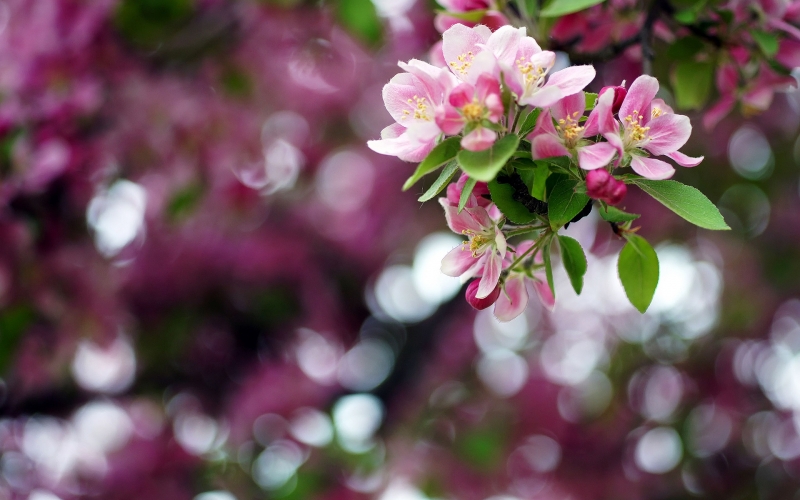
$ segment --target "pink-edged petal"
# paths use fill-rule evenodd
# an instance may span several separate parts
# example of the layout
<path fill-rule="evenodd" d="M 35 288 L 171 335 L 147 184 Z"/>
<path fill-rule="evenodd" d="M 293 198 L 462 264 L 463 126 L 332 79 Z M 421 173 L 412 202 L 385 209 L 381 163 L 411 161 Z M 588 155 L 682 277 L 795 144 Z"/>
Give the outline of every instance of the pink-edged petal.
<path fill-rule="evenodd" d="M 635 114 L 647 116 L 646 114 L 649 109 L 649 106 L 659 89 L 659 85 L 657 79 L 648 75 L 641 75 L 636 79 L 628 90 L 627 94 L 619 110 L 619 117 L 622 119 Z"/>
<path fill-rule="evenodd" d="M 620 162 L 624 155 L 624 143 L 621 137 L 618 133 L 609 133 L 602 136 L 617 150 L 618 156 L 615 165 L 619 166 Z"/>
<path fill-rule="evenodd" d="M 607 166 L 611 161 L 617 152 L 617 148 L 606 142 L 600 142 L 583 147 L 578 150 L 579 167 L 585 170 L 593 170 Z"/>
<path fill-rule="evenodd" d="M 445 212 L 446 220 L 449 228 L 454 232 L 458 234 L 465 234 L 465 232 L 472 232 L 477 233 L 483 231 L 483 226 L 477 222 L 467 209 L 465 209 L 459 212 L 457 207 L 449 204 L 446 198 L 440 198 L 439 200 Z"/>
<path fill-rule="evenodd" d="M 551 107 L 552 116 L 557 120 L 565 119 L 568 117 L 576 121 L 584 114 L 585 108 L 585 92 L 579 92 L 574 94 L 566 96 Z"/>
<path fill-rule="evenodd" d="M 532 155 L 533 159 L 539 159 L 569 155 L 569 151 L 561 142 L 557 137 L 547 134 L 543 134 L 533 138 L 531 141 L 532 149 Z"/>
<path fill-rule="evenodd" d="M 475 95 L 480 102 L 485 102 L 490 95 L 500 96 L 500 81 L 489 74 L 485 73 L 480 75 L 476 82 L 475 89 Z"/>
<path fill-rule="evenodd" d="M 737 66 L 731 63 L 722 65 L 718 69 L 715 78 L 717 88 L 721 94 L 731 93 L 734 92 L 739 85 L 739 72 Z"/>
<path fill-rule="evenodd" d="M 493 250 L 486 252 L 486 259 L 483 266 L 483 270 L 478 289 L 476 293 L 476 298 L 484 298 L 491 294 L 497 285 L 502 267 L 502 258 Z"/>
<path fill-rule="evenodd" d="M 684 154 L 678 151 L 670 153 L 665 155 L 683 167 L 694 167 L 701 163 L 704 158 L 703 156 L 699 157 L 691 157 Z"/>
<path fill-rule="evenodd" d="M 471 102 L 475 93 L 474 87 L 466 83 L 462 83 L 453 88 L 449 95 L 448 100 L 449 104 L 454 107 L 459 108 L 463 107 Z"/>
<path fill-rule="evenodd" d="M 443 257 L 441 264 L 441 272 L 447 276 L 458 277 L 466 273 L 469 269 L 475 265 L 478 260 L 476 257 L 473 257 L 471 252 L 464 244 L 454 248 Z"/>
<path fill-rule="evenodd" d="M 650 129 L 647 135 L 648 139 L 646 143 L 642 146 L 654 155 L 658 156 L 676 151 L 684 145 L 688 140 L 691 134 L 692 127 L 688 117 L 684 115 L 667 114 L 658 117 L 650 121 L 648 125 Z"/>
<path fill-rule="evenodd" d="M 734 108 L 736 101 L 734 95 L 725 95 L 720 98 L 705 114 L 703 117 L 703 125 L 706 130 L 711 130 Z"/>
<path fill-rule="evenodd" d="M 368 141 L 367 145 L 372 150 L 377 153 L 391 156 L 395 156 L 404 161 L 413 162 L 420 162 L 428 155 L 435 145 L 435 141 L 431 140 L 422 140 L 408 133 L 406 129 L 398 124 L 394 124 L 385 128 L 382 132 L 382 139 Z"/>
<path fill-rule="evenodd" d="M 489 112 L 488 117 L 492 122 L 497 123 L 503 116 L 505 112 L 502 102 L 501 96 L 498 94 L 490 94 L 484 102 L 485 107 Z"/>
<path fill-rule="evenodd" d="M 486 46 L 495 56 L 499 62 L 510 65 L 515 63 L 519 45 L 522 39 L 526 38 L 526 27 L 517 28 L 510 26 L 503 26 L 493 33 L 486 42 Z"/>
<path fill-rule="evenodd" d="M 489 50 L 484 50 L 476 54 L 472 60 L 470 66 L 462 79 L 472 84 L 476 84 L 479 78 L 484 75 L 489 75 L 493 78 L 499 81 L 500 77 L 500 67 L 494 55 Z"/>
<path fill-rule="evenodd" d="M 551 113 L 549 109 L 546 109 L 541 112 L 537 119 L 535 127 L 529 136 L 531 138 L 544 134 L 548 134 L 554 136 L 558 136 L 558 133 L 554 125 Z"/>
<path fill-rule="evenodd" d="M 554 86 L 559 88 L 564 96 L 568 96 L 581 91 L 596 77 L 596 70 L 590 65 L 582 65 L 569 67 L 556 72 L 551 75 L 545 87 Z"/>
<path fill-rule="evenodd" d="M 471 28 L 460 24 L 456 24 L 447 29 L 443 34 L 443 51 L 444 57 L 451 71 L 458 77 L 463 79 L 467 74 L 468 70 L 473 58 L 478 55 L 481 50 L 480 46 L 484 46 L 491 34 L 491 30 L 488 27 L 479 25 Z M 461 55 L 463 60 L 458 60 Z"/>
<path fill-rule="evenodd" d="M 479 127 L 474 130 L 462 138 L 461 143 L 460 143 L 463 148 L 470 151 L 481 151 L 490 148 L 494 143 L 497 137 L 497 133 L 484 127 Z"/>
<path fill-rule="evenodd" d="M 541 302 L 548 310 L 553 311 L 555 307 L 555 296 L 553 292 L 549 286 L 546 281 L 538 281 L 534 283 L 534 288 Z"/>
<path fill-rule="evenodd" d="M 526 288 L 524 275 L 518 274 L 509 277 L 504 284 L 503 290 L 495 303 L 494 314 L 497 319 L 504 322 L 510 321 L 523 313 L 527 306 L 528 298 L 528 294 Z"/>
<path fill-rule="evenodd" d="M 597 100 L 595 107 L 590 113 L 585 125 L 584 136 L 592 136 L 600 134 L 617 133 L 619 129 L 618 124 L 613 115 L 613 106 L 615 94 L 614 89 L 612 88 L 601 93 Z"/>
<path fill-rule="evenodd" d="M 752 113 L 753 111 L 762 112 L 767 110 L 771 104 L 774 96 L 775 88 L 770 85 L 765 85 L 761 86 L 757 86 L 751 90 L 742 95 L 742 104 L 744 109 Z"/>
<path fill-rule="evenodd" d="M 520 104 L 544 108 L 549 107 L 553 105 L 563 98 L 563 94 L 559 88 L 554 86 L 549 87 L 542 87 L 531 94 L 519 100 Z"/>
<path fill-rule="evenodd" d="M 634 171 L 644 177 L 653 180 L 661 180 L 670 178 L 674 174 L 675 170 L 672 166 L 665 162 L 657 159 L 640 157 L 633 155 L 631 161 L 631 166 Z"/>
<path fill-rule="evenodd" d="M 436 125 L 447 135 L 455 135 L 460 133 L 465 124 L 465 120 L 461 114 L 456 109 L 451 106 L 442 106 L 437 110 L 436 117 Z"/>

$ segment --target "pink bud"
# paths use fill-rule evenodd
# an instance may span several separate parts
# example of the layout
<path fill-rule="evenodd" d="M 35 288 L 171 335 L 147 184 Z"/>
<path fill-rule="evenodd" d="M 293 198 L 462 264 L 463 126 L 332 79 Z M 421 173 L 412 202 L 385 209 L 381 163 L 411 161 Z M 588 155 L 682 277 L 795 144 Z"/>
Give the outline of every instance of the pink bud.
<path fill-rule="evenodd" d="M 464 187 L 469 177 L 465 174 L 462 174 L 458 181 L 454 184 L 450 184 L 447 189 L 447 199 L 452 204 L 457 205 Z M 472 194 L 476 199 L 478 206 L 486 208 L 493 202 L 483 196 L 490 194 L 488 184 L 484 182 L 477 182 L 473 189 Z"/>
<path fill-rule="evenodd" d="M 627 94 L 627 90 L 622 86 L 608 86 L 601 89 L 598 95 L 602 94 L 607 90 L 614 91 L 614 98 L 612 106 L 612 112 L 617 114 Z"/>
<path fill-rule="evenodd" d="M 476 279 L 469 283 L 465 295 L 467 302 L 474 308 L 478 310 L 486 309 L 496 302 L 499 297 L 501 290 L 499 283 L 487 297 L 479 299 L 476 296 L 480 281 Z"/>
<path fill-rule="evenodd" d="M 615 205 L 621 202 L 627 193 L 627 186 L 622 182 L 617 180 L 606 170 L 601 168 L 595 170 L 589 171 L 586 178 L 587 194 L 592 198 L 604 201 L 612 205 Z"/>

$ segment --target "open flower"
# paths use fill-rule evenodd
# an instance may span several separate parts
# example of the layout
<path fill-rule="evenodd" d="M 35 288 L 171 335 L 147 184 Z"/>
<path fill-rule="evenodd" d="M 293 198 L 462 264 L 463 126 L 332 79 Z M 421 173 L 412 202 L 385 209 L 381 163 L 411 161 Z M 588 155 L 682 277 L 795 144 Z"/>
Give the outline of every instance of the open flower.
<path fill-rule="evenodd" d="M 502 290 L 495 303 L 494 314 L 500 321 L 509 321 L 520 315 L 526 308 L 529 300 L 528 285 L 532 286 L 544 306 L 551 310 L 555 307 L 555 297 L 542 272 L 534 273 L 523 261 L 516 266 L 508 270 L 508 274 L 504 282 Z M 534 243 L 530 240 L 516 246 L 516 255 L 523 255 Z M 531 260 L 541 262 L 539 255 Z"/>
<path fill-rule="evenodd" d="M 507 250 L 506 238 L 497 224 L 502 217 L 499 211 L 492 211 L 496 217 L 492 217 L 486 209 L 478 205 L 474 196 L 470 195 L 467 205 L 460 213 L 456 205 L 446 198 L 440 198 L 440 203 L 444 209 L 448 226 L 454 232 L 468 237 L 467 241 L 450 251 L 442 260 L 441 271 L 448 276 L 460 277 L 464 280 L 480 275 L 480 280 L 474 298 L 483 299 L 490 295 L 498 284 L 503 261 Z"/>
<path fill-rule="evenodd" d="M 593 110 L 585 124 L 581 124 L 580 120 L 585 110 L 585 93 L 581 92 L 565 97 L 549 109 L 542 112 L 537 119 L 537 125 L 529 136 L 531 142 L 533 159 L 538 159 L 561 156 L 567 156 L 577 152 L 579 166 L 587 171 L 607 166 L 613 158 L 617 150 L 611 144 L 604 142 L 594 143 L 584 139 L 584 136 L 593 136 L 598 134 L 598 128 L 597 111 Z M 557 120 L 555 125 L 553 119 Z"/>
<path fill-rule="evenodd" d="M 630 159 L 632 169 L 638 174 L 650 179 L 665 179 L 674 175 L 674 168 L 664 161 L 644 156 L 649 153 L 655 156 L 665 155 L 684 167 L 694 167 L 702 161 L 703 157 L 696 158 L 690 157 L 678 151 L 686 142 L 691 134 L 691 125 L 688 116 L 675 114 L 661 99 L 654 99 L 659 87 L 657 79 L 647 75 L 642 75 L 635 80 L 628 91 L 620 107 L 619 116 L 621 123 L 613 119 L 613 97 L 609 89 L 598 98 L 597 109 L 598 128 L 603 135 L 619 152 L 618 162 L 627 155 Z"/>
<path fill-rule="evenodd" d="M 489 148 L 496 141 L 497 133 L 484 125 L 488 122 L 497 124 L 503 116 L 504 110 L 500 94 L 500 85 L 498 81 L 488 74 L 482 74 L 478 79 L 474 87 L 466 82 L 459 85 L 452 90 L 446 103 L 437 110 L 436 119 L 437 124 L 446 135 L 455 135 L 467 131 L 461 141 L 461 146 L 470 151 L 479 151 Z"/>
<path fill-rule="evenodd" d="M 368 141 L 368 146 L 377 153 L 396 156 L 405 161 L 416 162 L 422 161 L 433 148 L 442 131 L 435 121 L 435 109 L 442 105 L 448 93 L 458 83 L 446 69 L 436 67 L 418 60 L 412 60 L 407 63 L 398 63 L 407 72 L 396 75 L 383 89 L 383 99 L 387 109 L 396 122 L 382 131 L 380 140 Z"/>
<path fill-rule="evenodd" d="M 565 97 L 583 90 L 595 77 L 595 69 L 588 65 L 566 68 L 547 76 L 555 63 L 555 53 L 542 50 L 533 38 L 526 36 L 526 29 L 503 26 L 493 33 L 486 26 L 477 26 L 470 28 L 460 24 L 453 26 L 443 33 L 443 51 L 445 60 L 455 76 L 464 81 L 474 83 L 481 74 L 488 73 L 496 77 L 501 70 L 506 83 L 521 105 L 531 105 L 541 107 L 549 107 Z"/>

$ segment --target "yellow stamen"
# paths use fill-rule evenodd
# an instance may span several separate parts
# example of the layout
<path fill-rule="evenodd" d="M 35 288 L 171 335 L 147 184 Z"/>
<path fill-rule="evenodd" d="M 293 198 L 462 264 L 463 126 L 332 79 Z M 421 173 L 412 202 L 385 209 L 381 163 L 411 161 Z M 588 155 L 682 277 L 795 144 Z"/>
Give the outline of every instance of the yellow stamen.
<path fill-rule="evenodd" d="M 466 104 L 462 109 L 463 116 L 469 121 L 479 121 L 483 118 L 484 112 L 483 106 L 478 103 L 477 100 L 473 100 L 473 102 Z"/>
<path fill-rule="evenodd" d="M 473 53 L 470 51 L 466 53 L 457 56 L 457 62 L 454 61 L 449 63 L 450 67 L 455 71 L 459 72 L 463 75 L 466 75 L 474 57 Z"/>
<path fill-rule="evenodd" d="M 431 121 L 432 119 L 428 114 L 427 99 L 423 97 L 419 97 L 416 95 L 412 98 L 406 101 L 411 105 L 413 112 L 413 118 L 426 121 Z M 402 119 L 409 115 L 410 115 L 410 111 L 404 109 Z"/>

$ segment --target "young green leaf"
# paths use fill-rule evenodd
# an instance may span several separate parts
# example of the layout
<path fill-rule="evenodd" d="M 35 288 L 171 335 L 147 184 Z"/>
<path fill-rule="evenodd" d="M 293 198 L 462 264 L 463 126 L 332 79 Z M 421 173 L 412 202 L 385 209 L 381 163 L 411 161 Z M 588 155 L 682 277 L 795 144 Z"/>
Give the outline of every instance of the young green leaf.
<path fill-rule="evenodd" d="M 714 68 L 713 64 L 709 62 L 700 62 L 689 60 L 679 60 L 672 73 L 671 78 L 677 104 L 681 109 L 699 109 L 704 105 L 709 96 L 713 82 Z"/>
<path fill-rule="evenodd" d="M 646 311 L 652 300 L 659 280 L 659 264 L 657 254 L 645 239 L 635 234 L 627 234 L 628 241 L 620 253 L 618 261 L 618 272 L 627 296 L 633 306 L 642 313 Z"/>
<path fill-rule="evenodd" d="M 423 195 L 418 198 L 418 201 L 423 202 L 430 200 L 441 192 L 449 183 L 459 169 L 457 161 L 453 160 L 445 166 L 440 175 Z"/>
<path fill-rule="evenodd" d="M 772 57 L 777 53 L 779 46 L 779 41 L 775 35 L 759 30 L 754 30 L 749 32 L 764 54 L 768 57 Z"/>
<path fill-rule="evenodd" d="M 604 209 L 601 205 L 599 212 L 601 216 L 605 221 L 609 222 L 618 223 L 622 223 L 634 220 L 641 216 L 638 214 L 634 214 L 625 212 L 612 206 L 606 206 Z"/>
<path fill-rule="evenodd" d="M 559 175 L 548 195 L 548 215 L 551 227 L 556 230 L 572 220 L 586 206 L 590 199 L 587 195 L 575 192 L 578 182 L 564 175 Z"/>
<path fill-rule="evenodd" d="M 466 182 L 460 196 L 458 208 L 458 212 L 461 212 L 465 206 L 477 182 L 474 178 L 469 178 Z"/>
<path fill-rule="evenodd" d="M 336 4 L 336 12 L 337 18 L 341 26 L 367 44 L 376 45 L 382 39 L 382 24 L 380 18 L 377 13 L 375 6 L 370 0 L 339 0 Z"/>
<path fill-rule="evenodd" d="M 533 108 L 525 117 L 521 124 L 519 129 L 519 133 L 520 137 L 526 137 L 535 128 L 538 117 L 541 111 L 541 108 Z"/>
<path fill-rule="evenodd" d="M 492 197 L 492 201 L 505 216 L 512 222 L 516 224 L 527 224 L 536 218 L 536 214 L 528 210 L 524 205 L 513 199 L 514 189 L 510 184 L 504 183 L 498 183 L 495 179 L 488 184 L 488 186 Z"/>
<path fill-rule="evenodd" d="M 585 95 L 585 110 L 587 111 L 591 111 L 595 106 L 598 96 L 598 94 L 594 93 L 586 92 Z"/>
<path fill-rule="evenodd" d="M 545 266 L 546 279 L 549 286 L 552 292 L 554 299 L 556 295 L 554 284 L 552 267 L 551 260 L 551 253 L 552 239 L 543 245 L 542 252 L 543 262 Z"/>
<path fill-rule="evenodd" d="M 408 189 L 412 186 L 425 175 L 435 170 L 455 158 L 460 148 L 460 137 L 451 137 L 438 144 L 418 166 L 415 172 L 404 184 L 402 190 L 404 191 Z"/>
<path fill-rule="evenodd" d="M 717 207 L 704 195 L 698 189 L 670 180 L 652 180 L 640 178 L 635 178 L 630 181 L 648 194 L 686 220 L 702 228 L 713 230 L 729 230 L 730 228 L 725 222 Z"/>
<path fill-rule="evenodd" d="M 461 150 L 457 155 L 458 162 L 463 171 L 467 173 L 470 177 L 479 181 L 488 182 L 494 179 L 497 174 L 505 165 L 515 152 L 519 143 L 519 137 L 514 134 L 510 134 L 498 140 L 490 149 L 476 152 L 465 150 Z"/>
<path fill-rule="evenodd" d="M 561 252 L 562 262 L 569 277 L 571 283 L 576 293 L 580 295 L 583 285 L 583 278 L 587 270 L 587 261 L 582 248 L 578 241 L 568 236 L 558 236 Z"/>
<path fill-rule="evenodd" d="M 550 0 L 542 10 L 540 14 L 541 17 L 556 17 L 580 11 L 603 2 L 605 0 Z"/>
<path fill-rule="evenodd" d="M 537 166 L 534 175 L 533 183 L 529 185 L 531 196 L 541 201 L 546 201 L 546 183 L 551 171 L 549 165 L 545 162 L 537 161 Z"/>

